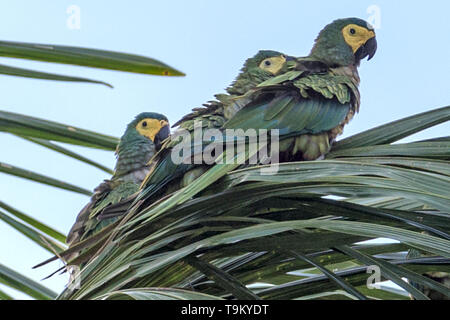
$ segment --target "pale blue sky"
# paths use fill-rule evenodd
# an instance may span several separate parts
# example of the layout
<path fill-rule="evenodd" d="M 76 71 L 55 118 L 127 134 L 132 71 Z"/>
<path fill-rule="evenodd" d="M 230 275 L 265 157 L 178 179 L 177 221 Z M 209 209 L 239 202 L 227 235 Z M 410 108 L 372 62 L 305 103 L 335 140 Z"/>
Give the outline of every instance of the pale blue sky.
<path fill-rule="evenodd" d="M 116 136 L 121 135 L 127 123 L 137 114 L 143 111 L 158 111 L 166 114 L 173 124 L 193 107 L 200 105 L 222 91 L 234 78 L 245 59 L 261 49 L 272 49 L 299 56 L 308 54 L 316 35 L 323 26 L 335 19 L 354 16 L 368 20 L 367 7 L 376 4 L 381 11 L 381 28 L 377 31 L 378 51 L 374 59 L 369 62 L 364 61 L 360 69 L 362 102 L 361 111 L 346 129 L 346 136 L 392 120 L 450 104 L 449 76 L 450 70 L 450 25 L 449 21 L 450 3 L 446 1 L 282 1 L 195 1 L 81 1 L 4 1 L 0 2 L 0 39 L 5 40 L 90 47 L 141 54 L 162 60 L 188 74 L 183 78 L 165 78 L 16 60 L 1 58 L 0 63 L 104 80 L 116 86 L 113 90 L 97 85 L 52 82 L 0 76 L 2 92 L 0 109 L 49 119 Z M 69 230 L 78 212 L 88 200 L 87 197 L 0 174 L 0 199 L 64 232 Z M 100 171 L 9 135 L 0 133 L 0 161 L 12 164 L 92 189 L 108 176 Z M 0 221 L 0 262 L 38 281 L 60 265 L 56 263 L 46 269 L 30 270 L 31 266 L 49 257 L 47 253 Z M 66 9 L 73 3 L 81 8 L 81 30 L 71 30 L 66 25 L 67 16 Z M 113 167 L 115 160 L 112 153 L 72 148 Z M 444 124 L 420 134 L 420 138 L 449 135 L 449 124 Z M 66 276 L 57 276 L 42 283 L 59 293 L 66 282 Z"/>

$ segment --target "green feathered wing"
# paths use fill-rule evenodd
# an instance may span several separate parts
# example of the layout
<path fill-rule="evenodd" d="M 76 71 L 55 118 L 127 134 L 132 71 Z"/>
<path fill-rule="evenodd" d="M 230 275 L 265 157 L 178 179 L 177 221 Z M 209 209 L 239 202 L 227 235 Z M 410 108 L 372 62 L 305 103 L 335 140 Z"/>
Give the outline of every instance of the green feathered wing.
<path fill-rule="evenodd" d="M 106 207 L 117 204 L 131 196 L 139 190 L 139 185 L 131 181 L 126 181 L 128 182 L 107 180 L 95 189 L 95 193 L 90 202 L 83 209 L 79 214 L 67 237 L 67 241 L 69 244 L 76 243 L 85 239 L 112 223 L 117 219 L 115 217 L 107 219 L 98 220 L 98 216 Z"/>
<path fill-rule="evenodd" d="M 312 160 L 324 155 L 323 149 L 329 149 L 329 145 L 325 146 L 313 146 L 314 143 L 330 144 L 342 130 L 343 126 L 348 122 L 359 107 L 359 93 L 357 87 L 358 80 L 345 75 L 338 75 L 332 69 L 326 73 L 312 74 L 307 71 L 291 71 L 262 83 L 254 90 L 239 99 L 249 102 L 225 124 L 223 128 L 230 129 L 240 128 L 244 130 L 251 129 L 278 129 L 281 141 L 294 137 L 291 147 L 291 155 L 295 156 L 298 151 L 302 152 L 297 159 L 302 160 Z M 294 148 L 294 143 L 300 141 L 301 135 L 311 135 L 316 137 L 305 143 L 299 148 Z M 243 103 L 237 99 L 236 103 Z M 313 148 L 315 152 L 311 152 Z"/>

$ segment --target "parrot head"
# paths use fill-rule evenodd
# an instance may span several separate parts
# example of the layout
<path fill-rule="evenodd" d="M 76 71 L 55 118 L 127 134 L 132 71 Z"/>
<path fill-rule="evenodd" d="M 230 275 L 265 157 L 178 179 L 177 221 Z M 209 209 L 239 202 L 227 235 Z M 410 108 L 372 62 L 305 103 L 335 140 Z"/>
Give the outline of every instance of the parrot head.
<path fill-rule="evenodd" d="M 156 150 L 160 148 L 162 143 L 170 134 L 169 120 L 163 115 L 158 113 L 152 112 L 144 112 L 136 116 L 136 117 L 128 126 L 125 135 L 130 132 L 137 133 L 142 137 L 148 139 L 155 144 Z"/>
<path fill-rule="evenodd" d="M 228 94 L 239 95 L 243 94 L 249 90 L 254 88 L 261 83 L 271 78 L 280 74 L 286 70 L 289 61 L 293 61 L 295 58 L 276 51 L 266 50 L 260 50 L 256 55 L 246 60 L 236 80 L 227 89 Z"/>
<path fill-rule="evenodd" d="M 127 127 L 125 132 L 121 138 L 116 150 L 117 160 L 114 177 L 120 177 L 132 171 L 145 167 L 150 159 L 161 147 L 162 143 L 170 134 L 170 129 L 168 120 L 164 115 L 151 112 L 145 112 L 138 115 Z"/>
<path fill-rule="evenodd" d="M 128 125 L 126 131 L 120 141 L 127 141 L 129 136 L 133 136 L 142 139 L 140 140 L 147 139 L 155 145 L 156 150 L 159 150 L 163 141 L 170 135 L 170 129 L 168 119 L 164 115 L 157 113 L 149 112 L 145 112 L 136 116 L 136 118 Z"/>
<path fill-rule="evenodd" d="M 374 29 L 370 24 L 363 20 L 358 18 L 348 18 L 344 19 L 339 19 L 334 21 L 325 27 L 319 34 L 309 56 L 317 59 L 331 67 L 337 67 L 353 65 L 359 66 L 361 60 L 367 57 L 369 61 L 375 55 L 377 48 L 377 43 Z"/>

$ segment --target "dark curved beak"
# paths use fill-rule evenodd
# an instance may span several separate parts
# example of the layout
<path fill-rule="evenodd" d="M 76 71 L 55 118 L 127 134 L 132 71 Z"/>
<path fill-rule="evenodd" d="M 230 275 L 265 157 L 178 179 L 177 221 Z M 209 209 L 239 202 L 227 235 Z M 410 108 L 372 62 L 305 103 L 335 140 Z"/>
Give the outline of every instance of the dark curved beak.
<path fill-rule="evenodd" d="M 365 44 L 358 49 L 355 54 L 357 61 L 360 61 L 366 57 L 368 57 L 368 60 L 371 60 L 375 54 L 377 50 L 377 44 L 376 37 L 372 37 L 372 38 L 368 40 Z"/>
<path fill-rule="evenodd" d="M 156 135 L 154 141 L 155 146 L 157 151 L 161 148 L 163 141 L 169 137 L 170 135 L 170 129 L 169 125 L 165 125 L 165 126 L 160 129 L 160 130 Z"/>

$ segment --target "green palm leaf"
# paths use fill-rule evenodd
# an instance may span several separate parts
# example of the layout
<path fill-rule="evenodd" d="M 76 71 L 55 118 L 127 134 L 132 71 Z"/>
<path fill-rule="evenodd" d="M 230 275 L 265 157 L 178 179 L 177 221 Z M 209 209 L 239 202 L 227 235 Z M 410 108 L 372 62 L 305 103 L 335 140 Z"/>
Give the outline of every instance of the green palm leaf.
<path fill-rule="evenodd" d="M 49 141 L 41 139 L 28 137 L 22 137 L 21 138 L 49 149 L 65 155 L 85 163 L 97 168 L 109 174 L 113 175 L 113 170 L 112 170 L 97 162 L 89 159 L 85 157 L 67 149 Z"/>
<path fill-rule="evenodd" d="M 106 86 L 112 88 L 112 85 L 108 84 L 108 83 L 96 80 L 87 79 L 87 78 L 67 76 L 49 73 L 14 67 L 3 65 L 0 64 L 0 74 L 15 76 L 30 78 L 37 79 L 51 80 L 58 81 L 81 82 L 92 83 L 97 84 L 101 84 Z"/>
<path fill-rule="evenodd" d="M 51 253 L 63 251 L 66 247 L 66 246 L 50 238 L 38 231 L 37 231 L 23 223 L 19 220 L 13 218 L 1 211 L 0 212 L 0 220 L 6 223 L 40 246 Z"/>
<path fill-rule="evenodd" d="M 169 288 L 138 288 L 134 289 L 126 290 L 112 292 L 105 295 L 97 298 L 99 300 L 219 300 L 217 297 L 199 293 L 186 290 L 177 289 Z"/>
<path fill-rule="evenodd" d="M 30 180 L 62 189 L 90 196 L 92 192 L 83 188 L 64 182 L 59 180 L 36 173 L 4 163 L 0 162 L 0 172 L 8 174 Z"/>
<path fill-rule="evenodd" d="M 36 299 L 47 300 L 53 299 L 56 297 L 56 293 L 28 278 L 5 266 L 0 263 L 0 283 L 9 287 L 17 290 L 26 294 L 31 297 Z"/>
<path fill-rule="evenodd" d="M 22 136 L 66 143 L 76 145 L 114 151 L 119 141 L 117 138 L 100 134 L 87 130 L 82 129 L 69 125 L 62 124 L 37 118 L 5 111 L 0 111 L 0 131 L 7 132 Z"/>
<path fill-rule="evenodd" d="M 377 264 L 381 266 L 383 278 L 392 280 L 418 299 L 426 298 L 421 292 L 401 279 L 405 277 L 417 283 L 428 286 L 448 295 L 449 290 L 420 274 L 428 271 L 447 270 L 450 262 L 450 216 L 447 211 L 450 199 L 446 192 L 450 187 L 448 156 L 449 151 L 443 139 L 399 145 L 385 144 L 412 133 L 405 128 L 395 131 L 404 122 L 400 121 L 383 127 L 383 131 L 395 130 L 370 148 L 385 148 L 377 154 L 358 152 L 353 149 L 341 149 L 329 155 L 331 160 L 281 164 L 276 175 L 263 175 L 259 167 L 231 171 L 225 166 L 218 166 L 186 188 L 176 192 L 165 200 L 138 211 L 131 211 L 119 225 L 109 232 L 110 236 L 92 241 L 89 245 L 103 247 L 97 258 L 87 263 L 80 275 L 83 285 L 76 293 L 67 290 L 59 296 L 63 299 L 94 299 L 112 292 L 142 287 L 167 287 L 194 288 L 199 292 L 223 298 L 237 298 L 304 299 L 333 297 L 389 299 L 405 299 L 405 293 L 393 292 L 383 286 L 381 290 L 369 291 L 364 288 L 368 275 L 360 264 Z M 417 117 L 432 117 L 424 122 L 422 129 L 448 120 L 447 108 L 443 108 Z M 432 258 L 406 259 L 405 251 L 414 247 Z M 373 240 L 380 238 L 389 238 L 399 242 L 395 244 L 357 244 L 364 240 Z M 256 281 L 276 285 L 265 290 L 252 286 Z M 367 137 L 378 134 L 378 130 L 368 130 Z M 339 198 L 323 199 L 331 195 Z M 392 208 L 383 208 L 388 202 Z M 364 149 L 368 146 L 350 147 Z"/>
<path fill-rule="evenodd" d="M 117 52 L 93 49 L 46 44 L 38 44 L 4 41 L 0 41 L 0 56 L 14 58 L 33 60 L 46 62 L 67 64 L 112 70 L 155 75 L 176 76 L 185 76 L 183 73 L 155 59 L 137 55 Z"/>
<path fill-rule="evenodd" d="M 450 106 L 436 109 L 409 117 L 380 126 L 363 132 L 337 142 L 333 146 L 333 151 L 338 151 L 338 150 L 362 147 L 378 145 L 389 144 L 433 126 L 450 120 Z"/>
<path fill-rule="evenodd" d="M 49 226 L 26 214 L 12 207 L 1 201 L 0 202 L 0 207 L 6 211 L 13 216 L 20 220 L 49 237 L 53 238 L 63 244 L 65 244 L 66 236 L 60 232 Z"/>

